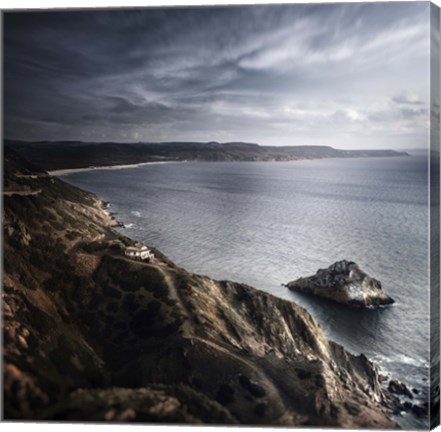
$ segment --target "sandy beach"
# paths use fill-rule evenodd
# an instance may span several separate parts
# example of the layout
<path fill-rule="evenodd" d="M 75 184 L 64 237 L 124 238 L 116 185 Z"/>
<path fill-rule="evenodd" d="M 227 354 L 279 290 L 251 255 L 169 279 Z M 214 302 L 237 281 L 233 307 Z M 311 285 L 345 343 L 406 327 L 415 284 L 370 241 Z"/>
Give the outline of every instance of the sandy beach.
<path fill-rule="evenodd" d="M 130 168 L 135 168 L 147 165 L 160 164 L 179 163 L 185 161 L 155 161 L 153 162 L 146 162 L 134 164 L 115 165 L 107 166 L 95 166 L 80 168 L 64 169 L 48 171 L 48 174 L 54 176 L 64 176 L 69 174 L 99 170 L 114 170 Z"/>

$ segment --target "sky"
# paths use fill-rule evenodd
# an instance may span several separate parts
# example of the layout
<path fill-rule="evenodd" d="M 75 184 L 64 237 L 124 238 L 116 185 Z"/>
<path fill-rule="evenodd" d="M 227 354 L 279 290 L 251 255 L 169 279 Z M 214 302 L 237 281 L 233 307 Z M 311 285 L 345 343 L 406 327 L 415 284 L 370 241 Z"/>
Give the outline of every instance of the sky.
<path fill-rule="evenodd" d="M 270 145 L 330 145 L 337 148 L 387 148 L 398 149 L 427 147 L 428 134 L 430 7 L 429 2 L 388 3 L 304 4 L 219 7 L 151 8 L 124 10 L 9 12 L 4 13 L 4 129 L 6 138 L 28 140 L 67 140 L 133 142 L 192 141 L 242 141 Z"/>

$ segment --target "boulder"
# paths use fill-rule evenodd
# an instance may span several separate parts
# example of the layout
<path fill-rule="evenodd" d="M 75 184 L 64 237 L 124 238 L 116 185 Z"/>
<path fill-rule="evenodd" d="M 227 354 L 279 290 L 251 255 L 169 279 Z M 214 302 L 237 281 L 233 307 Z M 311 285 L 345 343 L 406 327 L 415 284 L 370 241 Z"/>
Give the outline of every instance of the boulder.
<path fill-rule="evenodd" d="M 412 409 L 412 413 L 419 418 L 426 416 L 428 412 L 427 408 L 423 406 L 417 405 L 413 405 L 411 411 Z"/>
<path fill-rule="evenodd" d="M 383 291 L 380 281 L 371 277 L 366 273 L 354 262 L 343 260 L 333 264 L 326 269 L 321 269 L 317 271 L 315 275 L 290 282 L 286 285 L 290 290 L 326 298 L 349 306 L 361 308 L 371 308 L 393 304 L 394 300 Z"/>
<path fill-rule="evenodd" d="M 388 388 L 389 391 L 394 394 L 406 396 L 411 399 L 414 398 L 412 394 L 405 384 L 399 382 L 399 381 L 395 380 L 391 380 L 389 383 Z"/>

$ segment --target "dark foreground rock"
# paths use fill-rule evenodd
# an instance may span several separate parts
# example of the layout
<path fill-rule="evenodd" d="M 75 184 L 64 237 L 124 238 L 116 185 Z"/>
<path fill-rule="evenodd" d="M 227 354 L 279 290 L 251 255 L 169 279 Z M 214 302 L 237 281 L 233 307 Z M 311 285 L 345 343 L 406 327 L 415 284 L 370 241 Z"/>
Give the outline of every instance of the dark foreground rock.
<path fill-rule="evenodd" d="M 333 264 L 328 269 L 319 269 L 315 275 L 290 282 L 286 285 L 290 290 L 326 298 L 349 306 L 361 308 L 366 307 L 375 307 L 393 304 L 394 300 L 383 291 L 380 281 L 371 277 L 366 273 L 355 263 L 350 261 L 343 260 Z"/>
<path fill-rule="evenodd" d="M 181 270 L 155 249 L 155 262 L 144 263 L 127 259 L 122 251 L 134 242 L 111 229 L 112 220 L 103 210 L 97 197 L 48 176 L 29 177 L 33 169 L 5 150 L 4 188 L 27 193 L 4 195 L 3 350 L 4 419 L 44 420 L 239 424 L 390 429 L 397 426 L 390 417 L 398 398 L 382 386 L 375 366 L 364 355 L 354 356 L 339 345 L 328 340 L 310 314 L 299 306 L 242 284 L 217 281 Z"/>
<path fill-rule="evenodd" d="M 405 384 L 399 382 L 399 381 L 391 379 L 389 383 L 388 388 L 389 391 L 395 394 L 407 396 L 408 398 L 413 399 L 413 396 L 410 390 L 409 390 Z"/>
<path fill-rule="evenodd" d="M 387 386 L 388 391 L 393 394 L 398 396 L 398 398 L 394 399 L 392 408 L 394 413 L 398 415 L 404 412 L 411 412 L 415 416 L 419 418 L 425 418 L 428 414 L 428 403 L 419 404 L 413 402 L 413 396 L 412 392 L 415 394 L 419 394 L 419 390 L 413 389 L 411 393 L 409 388 L 403 383 L 399 381 L 394 379 L 390 379 Z"/>

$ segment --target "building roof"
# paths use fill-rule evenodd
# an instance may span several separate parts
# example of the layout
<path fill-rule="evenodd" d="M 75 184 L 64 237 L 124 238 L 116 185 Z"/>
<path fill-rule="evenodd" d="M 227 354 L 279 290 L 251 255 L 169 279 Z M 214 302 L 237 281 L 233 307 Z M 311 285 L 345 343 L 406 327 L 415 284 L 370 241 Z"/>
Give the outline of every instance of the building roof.
<path fill-rule="evenodd" d="M 145 246 L 141 247 L 137 247 L 129 246 L 131 247 L 127 247 L 126 250 L 128 252 L 142 252 L 149 251 L 149 249 Z"/>

